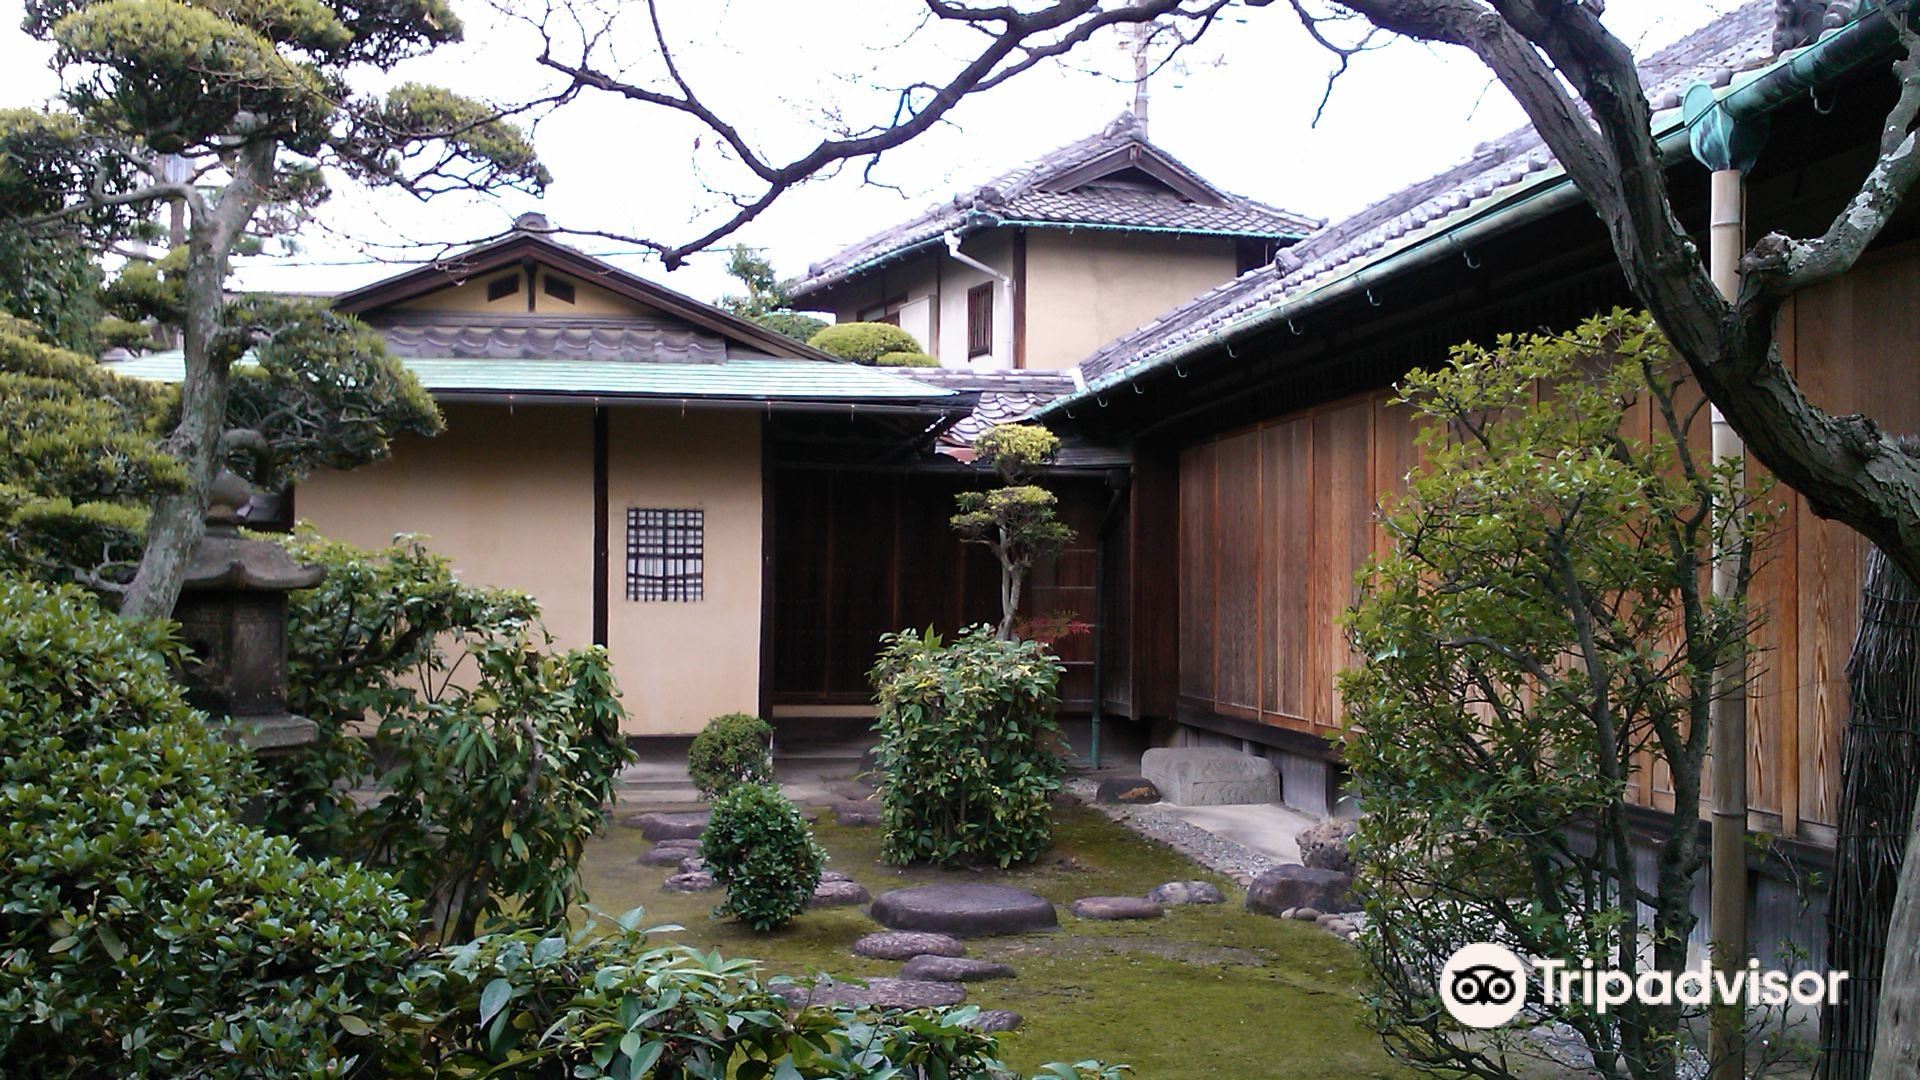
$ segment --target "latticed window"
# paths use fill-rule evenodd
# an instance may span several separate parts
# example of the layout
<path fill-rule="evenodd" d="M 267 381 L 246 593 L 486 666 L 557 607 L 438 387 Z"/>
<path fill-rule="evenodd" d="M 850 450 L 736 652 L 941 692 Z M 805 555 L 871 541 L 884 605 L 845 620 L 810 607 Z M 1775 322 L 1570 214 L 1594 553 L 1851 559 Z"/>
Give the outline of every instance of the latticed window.
<path fill-rule="evenodd" d="M 704 510 L 689 509 L 629 508 L 627 512 L 627 598 L 631 601 L 700 601 L 703 597 L 704 553 Z"/>
<path fill-rule="evenodd" d="M 968 355 L 969 359 L 992 352 L 993 347 L 993 311 L 994 287 L 990 282 L 970 288 L 967 293 L 968 337 Z"/>

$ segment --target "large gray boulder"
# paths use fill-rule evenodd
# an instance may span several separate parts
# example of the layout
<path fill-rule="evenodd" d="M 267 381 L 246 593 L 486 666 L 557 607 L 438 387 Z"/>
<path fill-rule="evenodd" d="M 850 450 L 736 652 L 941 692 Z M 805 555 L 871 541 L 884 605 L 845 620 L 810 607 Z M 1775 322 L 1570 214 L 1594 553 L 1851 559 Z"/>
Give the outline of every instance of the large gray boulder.
<path fill-rule="evenodd" d="M 982 884 L 939 884 L 895 890 L 879 896 L 869 912 L 876 921 L 892 929 L 937 932 L 961 937 L 1012 934 L 1051 929 L 1058 926 L 1058 917 L 1051 902 L 1032 893 L 1010 887 Z"/>
<path fill-rule="evenodd" d="M 1302 863 L 1309 867 L 1332 870 L 1348 874 L 1352 873 L 1351 841 L 1357 830 L 1357 821 L 1335 819 L 1318 823 L 1298 833 L 1296 837 Z"/>
<path fill-rule="evenodd" d="M 1292 864 L 1270 868 L 1257 876 L 1249 887 L 1245 906 L 1248 911 L 1280 918 L 1290 909 L 1314 909 L 1317 913 L 1348 912 L 1360 909 L 1351 892 L 1352 878 L 1340 872 Z"/>
<path fill-rule="evenodd" d="M 1224 748 L 1198 747 L 1160 747 L 1147 750 L 1141 760 L 1141 774 L 1155 786 L 1167 801 L 1184 806 L 1200 806 L 1272 803 L 1280 801 L 1280 778 L 1272 763 L 1266 759 Z"/>

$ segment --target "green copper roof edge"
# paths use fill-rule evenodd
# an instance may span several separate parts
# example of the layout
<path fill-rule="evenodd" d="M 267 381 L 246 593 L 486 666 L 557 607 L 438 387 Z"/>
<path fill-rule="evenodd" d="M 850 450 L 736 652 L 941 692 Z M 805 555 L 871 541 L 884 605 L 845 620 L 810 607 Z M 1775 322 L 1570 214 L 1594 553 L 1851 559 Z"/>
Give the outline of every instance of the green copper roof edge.
<path fill-rule="evenodd" d="M 1130 225 L 1094 222 L 1068 222 L 1037 219 L 1008 218 L 1001 221 L 1000 225 L 1030 228 L 1083 229 L 1125 232 L 1164 233 L 1209 236 L 1224 236 L 1297 241 L 1305 238 L 1307 234 L 1298 232 L 1273 233 L 1252 230 L 1204 229 L 1161 226 Z"/>
<path fill-rule="evenodd" d="M 1470 236 L 1523 224 L 1583 197 L 1558 165 L 1498 203 L 1382 253 L 1336 278 L 1303 294 L 1231 322 L 1209 334 L 1177 345 L 1148 361 L 1129 364 L 1087 382 L 1083 389 L 1048 402 L 1033 413 L 1036 418 L 1046 418 L 1080 405 L 1139 376 L 1171 366 L 1223 345 L 1229 338 L 1302 317 L 1307 310 L 1369 286 L 1378 277 L 1423 265 L 1438 255 L 1455 255 Z M 1742 118 L 1764 114 L 1791 101 L 1821 82 L 1838 78 L 1883 55 L 1898 36 L 1878 6 L 1799 51 L 1730 84 L 1720 97 L 1729 109 Z M 1656 138 L 1670 164 L 1690 152 L 1681 109 L 1675 108 L 1656 119 Z"/>

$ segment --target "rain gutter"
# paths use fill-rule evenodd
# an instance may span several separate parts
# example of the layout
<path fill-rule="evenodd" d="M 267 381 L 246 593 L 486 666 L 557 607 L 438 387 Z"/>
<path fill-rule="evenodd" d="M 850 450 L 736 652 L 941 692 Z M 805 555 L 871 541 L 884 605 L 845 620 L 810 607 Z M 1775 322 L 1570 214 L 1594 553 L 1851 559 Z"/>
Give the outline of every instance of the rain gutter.
<path fill-rule="evenodd" d="M 1475 243 L 1586 201 L 1562 169 L 1546 173 L 1519 196 L 1482 211 L 1473 218 L 1386 254 L 1350 274 L 1244 318 L 1210 334 L 1179 344 L 1145 362 L 1133 364 L 1088 381 L 1084 390 L 1051 401 L 1033 413 L 1038 419 L 1056 416 L 1150 372 L 1166 369 L 1223 348 L 1229 340 L 1296 321 L 1311 311 L 1349 297 L 1362 296 L 1390 278 L 1446 258 L 1463 257 Z M 1824 83 L 1844 77 L 1864 65 L 1884 59 L 1898 40 L 1897 31 L 1878 6 L 1790 57 L 1721 93 L 1720 104 L 1734 120 L 1752 120 L 1790 103 Z M 1657 124 L 1656 133 L 1663 159 L 1672 165 L 1689 153 L 1688 130 L 1677 108 Z"/>

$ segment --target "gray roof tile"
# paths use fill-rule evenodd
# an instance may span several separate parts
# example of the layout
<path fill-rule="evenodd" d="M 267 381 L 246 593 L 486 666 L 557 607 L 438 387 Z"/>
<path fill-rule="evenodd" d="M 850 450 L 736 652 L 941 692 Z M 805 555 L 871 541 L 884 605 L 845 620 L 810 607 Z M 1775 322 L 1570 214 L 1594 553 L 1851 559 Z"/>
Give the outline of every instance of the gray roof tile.
<path fill-rule="evenodd" d="M 1231 235 L 1276 239 L 1302 236 L 1323 222 L 1220 190 L 1144 137 L 1130 113 L 1124 113 L 1099 133 L 1068 145 L 932 207 L 917 216 L 856 243 L 814 265 L 791 288 L 797 299 L 849 280 L 867 268 L 890 261 L 938 240 L 944 233 L 1008 223 Z M 1064 192 L 1047 190 L 1048 181 L 1131 144 L 1138 145 L 1214 195 L 1220 206 L 1205 205 L 1164 190 L 1097 181 Z"/>

